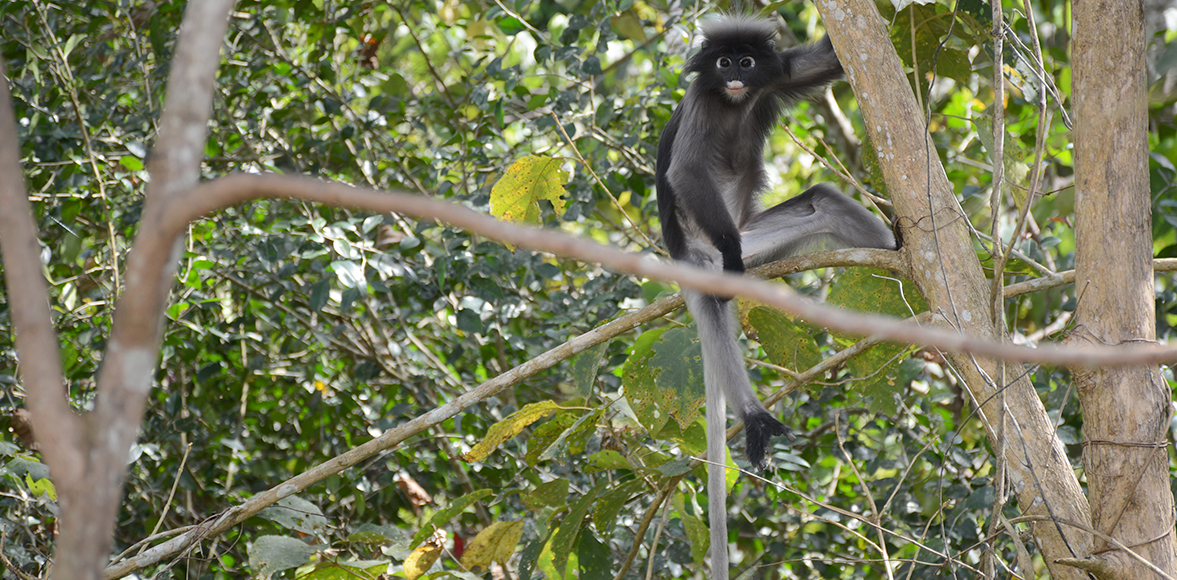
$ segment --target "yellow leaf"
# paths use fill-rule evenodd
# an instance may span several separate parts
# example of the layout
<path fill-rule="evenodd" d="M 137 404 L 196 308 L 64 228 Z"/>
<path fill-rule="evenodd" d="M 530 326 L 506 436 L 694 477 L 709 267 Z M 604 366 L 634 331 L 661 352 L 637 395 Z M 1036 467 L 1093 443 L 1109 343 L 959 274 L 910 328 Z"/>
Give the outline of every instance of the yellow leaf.
<path fill-rule="evenodd" d="M 498 445 L 512 438 L 528 426 L 542 418 L 556 411 L 559 407 L 552 400 L 528 405 L 492 426 L 484 439 L 480 441 L 468 452 L 463 455 L 463 459 L 469 462 L 485 459 Z"/>
<path fill-rule="evenodd" d="M 515 161 L 500 180 L 492 188 L 490 203 L 492 216 L 512 222 L 540 224 L 540 213 L 539 200 L 544 199 L 549 200 L 557 212 L 563 214 L 566 203 L 564 186 L 570 175 L 561 168 L 561 160 L 535 155 L 521 158 Z"/>
<path fill-rule="evenodd" d="M 58 498 L 54 484 L 48 479 L 42 479 L 34 480 L 27 472 L 25 476 L 26 483 L 31 493 L 36 496 L 46 496 L 52 501 L 56 502 Z"/>
<path fill-rule="evenodd" d="M 522 521 L 510 522 L 498 521 L 481 531 L 466 548 L 461 560 L 462 565 L 469 570 L 479 572 L 488 570 L 491 563 L 496 561 L 505 566 L 516 549 L 524 527 Z"/>
<path fill-rule="evenodd" d="M 434 564 L 442 552 L 441 547 L 429 543 L 425 543 L 414 550 L 405 561 L 404 566 L 405 577 L 409 580 L 415 580 L 425 574 Z"/>

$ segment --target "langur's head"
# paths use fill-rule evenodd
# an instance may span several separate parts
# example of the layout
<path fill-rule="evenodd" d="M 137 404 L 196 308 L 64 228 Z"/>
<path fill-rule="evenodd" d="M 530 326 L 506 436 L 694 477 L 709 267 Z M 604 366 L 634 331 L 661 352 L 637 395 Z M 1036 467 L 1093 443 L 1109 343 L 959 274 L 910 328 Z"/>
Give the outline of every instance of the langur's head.
<path fill-rule="evenodd" d="M 738 104 L 746 101 L 784 72 L 774 44 L 777 33 L 775 26 L 768 21 L 744 16 L 723 16 L 706 21 L 702 25 L 704 40 L 699 51 L 691 58 L 686 67 L 686 71 L 700 73 L 695 82 L 702 84 L 706 94 L 716 95 L 733 104 Z"/>

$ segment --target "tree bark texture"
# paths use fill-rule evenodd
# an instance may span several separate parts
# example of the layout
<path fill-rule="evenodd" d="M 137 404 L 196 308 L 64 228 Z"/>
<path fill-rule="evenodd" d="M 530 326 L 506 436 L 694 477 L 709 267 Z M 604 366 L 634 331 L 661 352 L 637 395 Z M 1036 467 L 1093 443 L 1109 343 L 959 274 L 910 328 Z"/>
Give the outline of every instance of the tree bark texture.
<path fill-rule="evenodd" d="M 128 264 L 125 291 L 119 299 L 111 335 L 98 377 L 97 396 L 94 410 L 79 418 L 72 415 L 61 382 L 30 381 L 30 408 L 35 425 L 60 426 L 65 434 L 44 439 L 45 457 L 58 493 L 61 515 L 50 578 L 98 580 L 110 559 L 117 514 L 122 502 L 128 452 L 134 442 L 158 364 L 167 295 L 174 282 L 176 259 L 169 257 L 176 240 L 161 229 L 170 200 L 198 185 L 219 57 L 234 0 L 207 0 L 186 5 L 184 26 L 173 57 L 159 139 L 154 149 L 147 200 Z M 47 347 L 34 345 L 32 353 L 22 338 L 21 357 L 42 357 Z M 0 129 L 15 144 L 16 134 L 5 119 Z M 41 433 L 53 433 L 53 428 L 42 428 Z M 28 233 L 28 240 L 36 240 L 35 232 Z M 39 267 L 30 277 L 41 276 Z"/>
<path fill-rule="evenodd" d="M 998 338 L 1005 334 L 994 326 L 987 294 L 988 284 L 972 246 L 967 221 L 937 155 L 900 60 L 893 47 L 885 23 L 870 0 L 819 0 L 818 7 L 857 97 L 892 200 L 913 279 L 933 311 L 961 332 L 987 338 Z M 995 361 L 950 352 L 946 356 L 969 390 L 973 401 L 981 404 L 981 415 L 994 449 L 1003 451 L 1007 477 L 1025 515 L 1088 522 L 1088 506 L 1069 461 L 1042 404 L 1021 365 L 1007 365 L 1004 376 L 1011 377 L 1009 385 L 998 385 L 1001 376 Z M 1087 574 L 1054 562 L 1056 558 L 1085 556 L 1091 550 L 1088 533 L 1048 521 L 1032 523 L 1032 530 L 1054 579 L 1082 579 Z"/>
<path fill-rule="evenodd" d="M 1075 0 L 1073 7 L 1073 99 L 1076 121 L 1074 132 L 1076 192 L 1076 327 L 1070 339 L 1075 343 L 1115 346 L 1155 341 L 1151 205 L 1148 166 L 1147 92 L 1143 6 L 1140 0 Z M 1084 416 L 1084 465 L 1090 494 L 1092 527 L 1112 537 L 1172 575 L 1177 575 L 1177 540 L 1174 536 L 1174 503 L 1169 483 L 1169 464 L 1166 435 L 1171 415 L 1171 391 L 1156 365 L 1113 369 L 1076 369 L 1073 374 Z M 1158 576 L 1117 548 L 1096 537 L 1092 557 L 1103 560 L 1113 578 L 1153 578 Z"/>

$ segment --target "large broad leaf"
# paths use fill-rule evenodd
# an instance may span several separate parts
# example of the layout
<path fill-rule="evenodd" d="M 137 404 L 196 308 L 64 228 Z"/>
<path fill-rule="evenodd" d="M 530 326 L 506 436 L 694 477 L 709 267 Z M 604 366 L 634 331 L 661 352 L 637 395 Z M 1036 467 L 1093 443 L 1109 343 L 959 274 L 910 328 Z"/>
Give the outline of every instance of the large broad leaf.
<path fill-rule="evenodd" d="M 926 303 L 913 286 L 882 271 L 864 268 L 857 268 L 848 271 L 836 280 L 830 292 L 828 302 L 847 309 L 870 311 L 905 318 L 928 309 Z M 909 365 L 903 373 L 896 374 L 904 353 L 909 347 L 903 344 L 883 343 L 872 347 L 848 361 L 847 366 L 855 376 L 862 379 L 858 391 L 866 397 L 864 402 L 874 411 L 892 415 L 896 410 L 896 395 L 901 393 L 915 375 L 915 368 Z M 845 343 L 850 343 L 851 337 L 835 334 Z"/>
<path fill-rule="evenodd" d="M 821 354 L 808 325 L 796 322 L 781 312 L 767 307 L 756 307 L 751 310 L 748 317 L 749 323 L 756 329 L 759 340 L 771 362 L 776 365 L 801 371 L 809 368 L 821 361 Z"/>
<path fill-rule="evenodd" d="M 578 565 L 578 580 L 608 580 L 614 577 L 611 573 L 612 565 L 612 553 L 608 546 L 602 543 L 588 528 L 581 532 L 577 545 Z"/>
<path fill-rule="evenodd" d="M 561 168 L 562 160 L 533 155 L 516 160 L 501 179 L 493 186 L 490 201 L 492 215 L 499 218 L 510 221 L 536 224 L 540 223 L 540 210 L 539 201 L 545 199 L 552 203 L 557 213 L 563 214 L 565 205 L 565 193 L 564 185 L 569 177 L 569 173 Z"/>
<path fill-rule="evenodd" d="M 642 493 L 647 487 L 646 481 L 642 479 L 633 479 L 603 494 L 594 507 L 593 520 L 598 531 L 603 534 L 607 534 L 616 526 L 618 515 L 623 507 L 635 496 Z"/>
<path fill-rule="evenodd" d="M 490 569 L 491 562 L 498 562 L 505 567 L 508 561 L 514 553 L 524 529 L 524 521 L 505 522 L 499 521 L 493 523 L 478 534 L 466 548 L 461 560 L 462 565 L 473 572 L 482 572 Z"/>
<path fill-rule="evenodd" d="M 542 461 L 553 459 L 562 454 L 574 454 L 579 452 L 588 436 L 594 433 L 599 419 L 604 414 L 605 408 L 599 408 L 592 412 L 584 414 L 565 430 L 540 453 L 537 460 Z"/>
<path fill-rule="evenodd" d="M 527 441 L 527 451 L 524 457 L 526 462 L 531 465 L 538 464 L 542 455 L 548 451 L 556 441 L 565 435 L 566 431 L 576 423 L 581 415 L 582 411 L 561 410 L 552 419 L 537 427 L 531 434 Z"/>
<path fill-rule="evenodd" d="M 701 348 L 695 330 L 691 328 L 657 329 L 642 334 L 635 343 L 634 349 L 623 367 L 623 382 L 628 401 L 642 425 L 652 434 L 658 434 L 672 417 L 684 429 L 699 417 L 705 397 Z"/>
<path fill-rule="evenodd" d="M 952 78 L 960 82 L 968 81 L 971 71 L 971 65 L 967 52 L 950 43 L 944 43 L 941 39 L 947 36 L 952 19 L 939 17 L 937 5 L 925 6 L 912 4 L 899 11 L 894 18 L 894 24 L 891 28 L 892 39 L 899 57 L 910 67 L 913 63 L 913 53 L 920 72 L 921 84 L 921 92 L 926 93 L 927 88 L 925 84 L 926 73 L 930 72 L 934 64 L 937 76 Z M 912 26 L 914 20 L 914 54 L 913 49 Z M 955 31 L 960 35 L 962 27 L 958 26 Z"/>
<path fill-rule="evenodd" d="M 307 563 L 318 550 L 302 541 L 294 538 L 283 536 L 261 536 L 249 548 L 248 552 L 250 566 L 258 570 L 258 575 L 264 577 L 276 572 L 300 566 Z"/>
<path fill-rule="evenodd" d="M 294 530 L 305 534 L 312 535 L 327 531 L 327 519 L 316 505 L 297 496 L 291 496 L 279 500 L 276 504 L 263 509 L 259 515 L 288 529 Z"/>
<path fill-rule="evenodd" d="M 908 282 L 898 278 L 883 270 L 871 268 L 854 268 L 848 270 L 836 279 L 830 290 L 827 302 L 845 309 L 879 313 L 895 317 L 906 318 L 927 310 L 927 304 L 914 286 Z"/>

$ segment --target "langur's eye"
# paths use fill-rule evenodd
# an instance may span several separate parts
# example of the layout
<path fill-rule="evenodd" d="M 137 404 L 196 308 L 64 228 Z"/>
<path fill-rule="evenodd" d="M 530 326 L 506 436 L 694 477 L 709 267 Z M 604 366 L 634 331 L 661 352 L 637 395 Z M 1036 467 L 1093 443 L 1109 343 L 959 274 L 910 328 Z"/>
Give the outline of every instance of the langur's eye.
<path fill-rule="evenodd" d="M 741 59 L 739 64 L 741 68 L 748 69 L 754 67 L 755 63 L 754 59 L 750 56 L 746 56 Z"/>
<path fill-rule="evenodd" d="M 729 68 L 732 63 L 731 59 L 727 57 L 720 57 L 717 61 L 717 67 L 723 69 Z"/>

